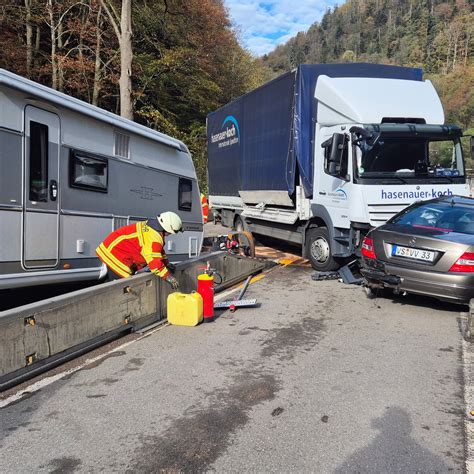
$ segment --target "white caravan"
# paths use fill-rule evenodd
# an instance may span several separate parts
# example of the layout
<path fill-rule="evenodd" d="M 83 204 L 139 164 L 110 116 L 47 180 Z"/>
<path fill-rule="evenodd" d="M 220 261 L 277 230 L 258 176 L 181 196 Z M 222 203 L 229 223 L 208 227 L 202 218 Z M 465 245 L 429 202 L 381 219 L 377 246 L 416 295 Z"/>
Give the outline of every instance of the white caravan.
<path fill-rule="evenodd" d="M 105 274 L 103 266 L 95 253 L 96 246 L 113 230 L 126 224 L 153 218 L 161 212 L 170 210 L 179 214 L 183 221 L 184 233 L 167 239 L 166 251 L 172 261 L 198 255 L 201 249 L 203 224 L 197 179 L 190 153 L 184 144 L 180 141 L 3 70 L 0 71 L 0 289 L 64 282 L 98 279 Z"/>

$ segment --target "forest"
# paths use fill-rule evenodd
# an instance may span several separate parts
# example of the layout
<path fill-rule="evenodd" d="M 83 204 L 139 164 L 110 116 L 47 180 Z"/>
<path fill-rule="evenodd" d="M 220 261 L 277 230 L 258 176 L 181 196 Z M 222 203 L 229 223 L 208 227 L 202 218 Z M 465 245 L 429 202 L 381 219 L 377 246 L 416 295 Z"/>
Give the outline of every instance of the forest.
<path fill-rule="evenodd" d="M 303 63 L 346 62 L 372 62 L 421 67 L 440 93 L 448 122 L 457 123 L 474 134 L 474 13 L 470 0 L 350 0 L 326 12 L 321 21 L 261 58 L 256 58 L 240 44 L 237 30 L 232 23 L 222 0 L 4 0 L 0 8 L 1 67 L 183 140 L 192 152 L 201 187 L 206 191 L 206 114 L 270 79 Z"/>
<path fill-rule="evenodd" d="M 447 122 L 456 123 L 467 129 L 474 128 L 474 21 L 473 2 L 468 0 L 347 0 L 343 5 L 327 11 L 319 23 L 314 23 L 307 31 L 301 33 L 262 58 L 263 63 L 276 75 L 289 70 L 302 63 L 364 62 L 419 67 L 423 69 L 425 78 L 432 80 L 442 100 Z"/>

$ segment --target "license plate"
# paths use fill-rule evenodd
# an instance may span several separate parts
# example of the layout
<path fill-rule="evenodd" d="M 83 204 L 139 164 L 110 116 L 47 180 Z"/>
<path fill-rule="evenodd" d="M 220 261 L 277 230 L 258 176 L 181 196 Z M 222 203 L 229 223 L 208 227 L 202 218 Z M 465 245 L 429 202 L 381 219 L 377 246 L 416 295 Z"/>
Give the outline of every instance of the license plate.
<path fill-rule="evenodd" d="M 424 261 L 433 262 L 435 257 L 435 252 L 420 249 L 404 247 L 402 246 L 392 245 L 392 256 L 402 257 Z"/>

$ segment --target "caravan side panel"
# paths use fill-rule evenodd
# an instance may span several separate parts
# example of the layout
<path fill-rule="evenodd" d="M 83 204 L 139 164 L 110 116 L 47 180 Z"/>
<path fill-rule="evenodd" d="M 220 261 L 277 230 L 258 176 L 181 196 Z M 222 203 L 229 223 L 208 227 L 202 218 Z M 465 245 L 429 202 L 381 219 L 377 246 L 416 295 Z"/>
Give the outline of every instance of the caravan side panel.
<path fill-rule="evenodd" d="M 8 98 L 5 89 L 0 89 L 0 175 L 1 179 L 0 192 L 0 274 L 21 260 L 22 211 L 22 139 L 21 114 L 14 100 Z"/>
<path fill-rule="evenodd" d="M 61 118 L 63 130 L 62 140 L 64 145 L 72 148 L 110 157 L 123 158 L 128 161 L 175 174 L 195 178 L 195 170 L 189 154 L 176 148 L 169 147 L 164 144 L 120 129 L 109 124 L 87 117 L 66 109 L 61 109 Z M 128 154 L 126 158 L 117 155 L 116 145 L 117 133 L 128 137 Z"/>
<path fill-rule="evenodd" d="M 8 207 L 21 207 L 22 203 L 22 137 L 20 132 L 3 129 L 0 124 L 0 174 L 1 178 L 0 195 L 0 205 Z"/>

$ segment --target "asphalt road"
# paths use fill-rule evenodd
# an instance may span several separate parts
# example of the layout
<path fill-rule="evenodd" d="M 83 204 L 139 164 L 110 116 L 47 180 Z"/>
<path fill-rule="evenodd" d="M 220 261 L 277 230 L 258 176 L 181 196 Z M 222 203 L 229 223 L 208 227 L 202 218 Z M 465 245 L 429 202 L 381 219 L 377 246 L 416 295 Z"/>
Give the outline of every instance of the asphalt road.
<path fill-rule="evenodd" d="M 250 287 L 247 297 L 257 297 L 262 307 L 223 313 L 215 322 L 194 328 L 167 326 L 112 352 L 101 359 L 0 409 L 0 464 L 2 472 L 97 472 L 101 471 L 162 472 L 420 472 L 463 472 L 465 456 L 463 382 L 459 308 L 420 298 L 367 299 L 362 289 L 333 281 L 313 282 L 308 267 L 279 267 Z"/>

